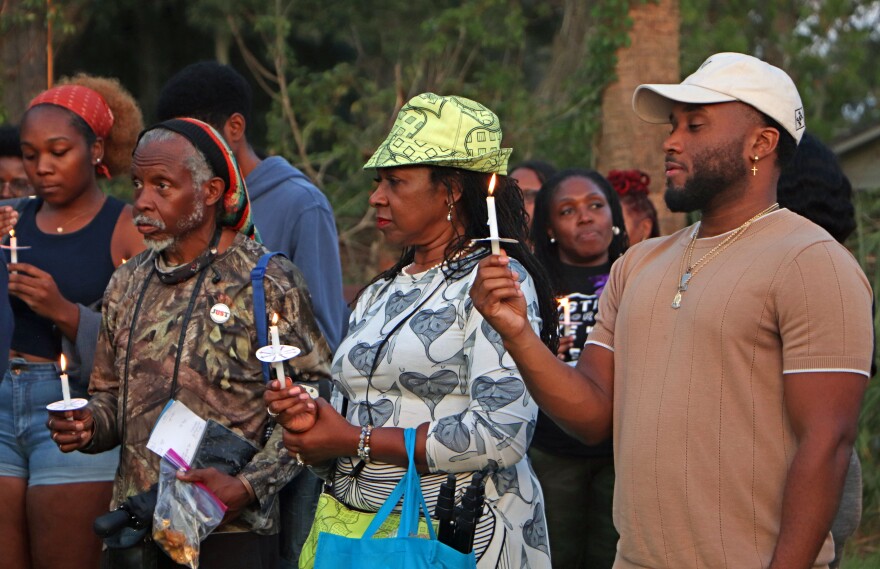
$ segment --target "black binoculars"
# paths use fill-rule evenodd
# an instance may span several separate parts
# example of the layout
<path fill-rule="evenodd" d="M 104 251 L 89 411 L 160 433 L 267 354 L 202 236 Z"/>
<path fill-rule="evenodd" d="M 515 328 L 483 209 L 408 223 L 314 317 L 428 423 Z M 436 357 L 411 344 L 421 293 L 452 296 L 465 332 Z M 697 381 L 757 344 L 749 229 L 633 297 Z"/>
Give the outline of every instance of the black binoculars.
<path fill-rule="evenodd" d="M 102 538 L 107 547 L 114 549 L 132 547 L 149 535 L 152 525 L 152 520 L 157 500 L 158 486 L 154 484 L 148 491 L 131 497 L 124 501 L 117 509 L 102 515 L 95 519 L 93 526 L 95 533 Z"/>

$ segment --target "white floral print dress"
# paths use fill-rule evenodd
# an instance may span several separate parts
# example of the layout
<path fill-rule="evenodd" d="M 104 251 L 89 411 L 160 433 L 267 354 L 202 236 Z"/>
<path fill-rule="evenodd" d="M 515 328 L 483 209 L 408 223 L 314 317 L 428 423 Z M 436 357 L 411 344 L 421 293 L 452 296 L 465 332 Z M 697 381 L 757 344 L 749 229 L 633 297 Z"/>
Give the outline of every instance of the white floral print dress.
<path fill-rule="evenodd" d="M 476 255 L 457 261 L 465 266 L 465 277 L 449 281 L 439 267 L 416 275 L 399 274 L 392 280 L 377 281 L 362 293 L 350 319 L 348 334 L 337 350 L 331 372 L 338 389 L 350 399 L 347 417 L 352 424 L 412 428 L 429 422 L 426 450 L 430 473 L 421 475 L 423 492 L 432 515 L 440 485 L 450 472 L 457 476 L 457 501 L 477 470 L 486 473 L 486 508 L 477 526 L 474 546 L 479 568 L 550 568 L 542 491 L 525 453 L 534 432 L 538 410 L 500 338 L 473 306 L 468 293 L 476 275 Z M 339 458 L 334 476 L 334 494 L 349 507 L 376 512 L 405 472 L 401 467 L 372 461 L 355 476 L 350 475 L 360 460 L 356 457 Z M 519 263 L 511 259 L 511 268 L 519 274 L 532 328 L 538 331 L 541 324 L 533 281 Z M 376 357 L 380 358 L 369 381 L 370 372 Z"/>

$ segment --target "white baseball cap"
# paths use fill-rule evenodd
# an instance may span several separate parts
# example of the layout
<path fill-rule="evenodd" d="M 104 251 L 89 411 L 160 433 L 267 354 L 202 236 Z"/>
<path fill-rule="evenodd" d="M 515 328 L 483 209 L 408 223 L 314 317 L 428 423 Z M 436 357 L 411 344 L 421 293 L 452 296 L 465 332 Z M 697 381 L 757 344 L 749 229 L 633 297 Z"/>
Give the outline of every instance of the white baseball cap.
<path fill-rule="evenodd" d="M 782 70 L 754 57 L 738 53 L 720 53 L 711 56 L 692 74 L 679 84 L 642 84 L 634 91 L 632 104 L 634 111 L 643 121 L 659 124 L 669 123 L 671 110 L 675 103 L 710 104 L 738 101 L 749 105 L 777 121 L 799 143 L 805 128 L 803 105 L 797 89 L 791 78 Z"/>

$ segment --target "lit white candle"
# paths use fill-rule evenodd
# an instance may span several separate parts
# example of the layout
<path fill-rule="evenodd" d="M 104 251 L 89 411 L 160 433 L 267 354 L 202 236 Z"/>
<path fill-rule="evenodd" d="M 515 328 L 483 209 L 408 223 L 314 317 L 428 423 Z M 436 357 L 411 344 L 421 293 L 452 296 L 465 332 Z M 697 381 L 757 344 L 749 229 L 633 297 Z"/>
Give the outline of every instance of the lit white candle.
<path fill-rule="evenodd" d="M 571 323 L 570 300 L 568 296 L 565 296 L 558 298 L 558 303 L 563 309 L 563 335 L 568 337 L 571 333 Z"/>
<path fill-rule="evenodd" d="M 280 352 L 281 347 L 278 327 L 277 325 L 278 317 L 277 313 L 273 313 L 272 324 L 269 329 L 272 341 L 272 345 L 276 354 Z M 275 361 L 273 364 L 275 370 L 276 378 L 282 385 L 285 385 L 286 380 L 282 361 Z"/>
<path fill-rule="evenodd" d="M 491 249 L 492 254 L 500 254 L 499 232 L 495 205 L 495 199 L 493 195 L 494 189 L 496 182 L 496 174 L 493 173 L 489 184 L 487 201 L 488 221 Z"/>
<path fill-rule="evenodd" d="M 17 254 L 17 240 L 14 230 L 10 230 L 10 238 L 9 243 L 11 254 L 11 263 L 18 263 Z"/>
<path fill-rule="evenodd" d="M 60 361 L 61 371 L 60 377 L 63 397 L 65 404 L 69 404 L 70 400 L 71 400 L 69 382 L 68 376 L 65 372 L 66 368 L 66 358 L 62 353 Z"/>

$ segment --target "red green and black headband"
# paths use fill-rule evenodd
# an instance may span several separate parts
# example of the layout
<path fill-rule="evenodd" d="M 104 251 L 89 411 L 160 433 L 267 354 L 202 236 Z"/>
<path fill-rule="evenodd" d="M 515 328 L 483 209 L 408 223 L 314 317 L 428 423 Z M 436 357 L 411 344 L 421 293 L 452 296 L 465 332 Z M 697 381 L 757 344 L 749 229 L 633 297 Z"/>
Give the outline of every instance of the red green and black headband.
<path fill-rule="evenodd" d="M 219 133 L 207 123 L 191 118 L 180 118 L 167 120 L 147 128 L 139 135 L 138 143 L 146 132 L 157 129 L 165 129 L 183 136 L 204 155 L 214 175 L 222 179 L 226 187 L 223 198 L 219 218 L 220 225 L 229 227 L 250 237 L 254 237 L 256 232 L 251 217 L 249 199 L 244 181 L 231 149 Z"/>

